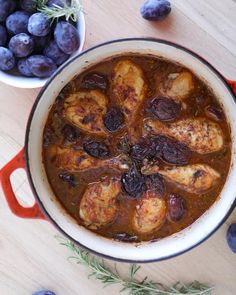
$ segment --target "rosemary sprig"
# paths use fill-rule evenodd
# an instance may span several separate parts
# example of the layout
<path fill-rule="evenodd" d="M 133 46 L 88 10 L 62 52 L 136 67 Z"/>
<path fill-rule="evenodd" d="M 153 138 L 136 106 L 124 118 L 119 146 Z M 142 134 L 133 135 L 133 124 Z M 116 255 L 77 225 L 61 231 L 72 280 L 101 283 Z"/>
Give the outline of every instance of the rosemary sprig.
<path fill-rule="evenodd" d="M 189 284 L 185 284 L 178 282 L 174 285 L 170 287 L 168 287 L 160 283 L 156 283 L 146 277 L 141 281 L 136 280 L 135 276 L 141 267 L 134 264 L 131 265 L 129 277 L 126 279 L 121 278 L 117 270 L 113 271 L 105 265 L 104 260 L 95 257 L 91 255 L 86 251 L 81 249 L 74 244 L 70 241 L 62 239 L 64 240 L 60 243 L 65 246 L 75 255 L 68 258 L 75 259 L 77 263 L 85 266 L 89 268 L 91 272 L 88 277 L 94 277 L 103 283 L 105 287 L 109 285 L 115 284 L 119 284 L 123 287 L 119 292 L 123 292 L 127 291 L 129 295 L 185 295 L 212 295 L 212 288 L 205 285 L 197 281 L 195 281 Z"/>
<path fill-rule="evenodd" d="M 83 11 L 82 5 L 76 0 L 71 0 L 71 4 L 69 5 L 68 5 L 65 0 L 61 0 L 63 4 L 63 7 L 60 6 L 55 4 L 54 5 L 53 7 L 48 7 L 47 4 L 47 0 L 37 0 L 37 10 L 45 14 L 47 17 L 53 21 L 60 18 L 61 17 L 65 17 L 66 21 L 70 19 L 76 23 L 78 19 L 78 15 L 80 11 Z"/>

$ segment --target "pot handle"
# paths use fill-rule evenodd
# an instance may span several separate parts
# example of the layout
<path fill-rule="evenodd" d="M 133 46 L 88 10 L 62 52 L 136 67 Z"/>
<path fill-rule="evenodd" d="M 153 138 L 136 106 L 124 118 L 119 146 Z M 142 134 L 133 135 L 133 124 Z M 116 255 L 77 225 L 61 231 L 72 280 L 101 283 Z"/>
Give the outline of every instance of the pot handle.
<path fill-rule="evenodd" d="M 236 95 L 236 81 L 231 80 L 227 79 L 226 80 L 226 81 L 232 89 L 235 95 Z"/>
<path fill-rule="evenodd" d="M 42 212 L 41 211 L 38 204 L 36 203 L 31 207 L 23 207 L 18 201 L 13 191 L 12 186 L 10 179 L 11 174 L 12 174 L 16 169 L 21 168 L 25 169 L 24 148 L 21 148 L 23 149 L 0 170 L 0 183 L 2 187 L 3 191 L 9 207 L 12 212 L 17 216 L 23 218 L 45 219 L 46 219 Z"/>

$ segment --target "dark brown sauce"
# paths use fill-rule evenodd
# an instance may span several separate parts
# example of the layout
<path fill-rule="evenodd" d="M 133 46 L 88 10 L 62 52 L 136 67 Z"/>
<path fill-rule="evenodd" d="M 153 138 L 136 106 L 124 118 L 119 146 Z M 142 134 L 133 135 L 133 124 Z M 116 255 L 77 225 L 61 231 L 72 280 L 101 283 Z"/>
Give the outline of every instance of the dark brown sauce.
<path fill-rule="evenodd" d="M 210 154 L 202 155 L 193 152 L 191 158 L 190 163 L 203 163 L 209 165 L 221 174 L 221 178 L 218 184 L 208 192 L 201 194 L 192 194 L 180 189 L 175 185 L 165 181 L 166 187 L 165 199 L 171 194 L 176 194 L 182 196 L 186 202 L 186 212 L 183 218 L 177 222 L 172 222 L 167 217 L 165 222 L 161 228 L 149 234 L 137 234 L 132 227 L 131 218 L 138 200 L 129 197 L 123 192 L 118 196 L 119 210 L 114 222 L 95 231 L 96 233 L 109 238 L 114 238 L 116 234 L 123 233 L 138 237 L 137 241 L 159 239 L 168 236 L 185 228 L 191 224 L 205 212 L 215 201 L 219 195 L 226 180 L 230 165 L 231 153 L 231 142 L 230 131 L 223 111 L 212 91 L 200 80 L 194 75 L 195 89 L 191 96 L 186 100 L 187 108 L 181 111 L 180 119 L 191 117 L 206 117 L 205 107 L 209 105 L 213 105 L 222 111 L 222 118 L 218 122 L 224 134 L 224 148 L 218 152 Z M 48 148 L 51 144 L 62 145 L 76 145 L 80 147 L 84 138 L 95 138 L 97 137 L 80 132 L 78 138 L 73 142 L 65 142 L 60 131 L 67 123 L 61 115 L 61 111 L 64 98 L 72 92 L 80 90 L 82 81 L 85 75 L 91 72 L 95 72 L 102 73 L 110 82 L 112 70 L 117 62 L 123 58 L 132 60 L 142 68 L 148 85 L 148 93 L 142 107 L 142 111 L 136 122 L 136 126 L 143 126 L 143 117 L 149 117 L 150 113 L 146 112 L 145 108 L 147 104 L 155 95 L 154 85 L 156 73 L 162 74 L 183 71 L 184 68 L 177 64 L 156 57 L 146 56 L 134 56 L 130 55 L 117 57 L 104 61 L 92 67 L 73 79 L 58 97 L 50 112 L 44 131 L 45 144 L 43 148 L 43 154 L 44 162 L 49 182 L 55 194 L 71 216 L 72 215 L 80 225 L 84 223 L 79 216 L 79 208 L 80 200 L 88 185 L 99 180 L 102 176 L 109 175 L 116 175 L 120 177 L 119 172 L 111 171 L 107 169 L 95 169 L 88 172 L 80 173 L 73 173 L 74 181 L 73 185 L 64 181 L 58 176 L 63 170 L 56 168 L 48 152 Z M 124 127 L 115 133 L 110 133 L 105 140 L 111 151 L 112 155 L 116 155 L 120 153 L 117 146 L 121 139 L 126 133 L 126 128 Z M 109 105 L 115 105 L 109 86 L 106 94 L 109 100 Z"/>

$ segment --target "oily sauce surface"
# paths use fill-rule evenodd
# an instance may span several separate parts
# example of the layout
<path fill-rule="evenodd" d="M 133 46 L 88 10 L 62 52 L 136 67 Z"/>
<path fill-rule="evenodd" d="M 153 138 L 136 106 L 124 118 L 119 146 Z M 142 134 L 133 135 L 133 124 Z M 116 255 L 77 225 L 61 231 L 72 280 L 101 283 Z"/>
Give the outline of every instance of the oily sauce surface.
<path fill-rule="evenodd" d="M 71 94 L 85 89 L 84 84 L 84 77 L 90 73 L 96 72 L 105 76 L 108 82 L 108 88 L 100 89 L 108 98 L 109 102 L 108 107 L 117 105 L 112 90 L 112 72 L 118 61 L 128 59 L 141 67 L 144 73 L 145 80 L 148 88 L 147 93 L 133 125 L 137 137 L 141 136 L 143 123 L 146 118 L 154 118 L 148 107 L 150 102 L 156 95 L 155 85 L 157 75 L 161 77 L 159 82 L 163 83 L 169 73 L 178 73 L 186 70 L 179 65 L 157 57 L 147 56 L 130 55 L 128 56 L 118 56 L 100 63 L 92 67 L 73 79 L 61 92 L 57 98 L 51 110 L 44 130 L 43 159 L 49 182 L 55 194 L 70 215 L 74 217 L 78 223 L 86 226 L 79 214 L 80 201 L 89 184 L 97 182 L 108 176 L 120 179 L 123 172 L 106 167 L 80 172 L 70 172 L 55 165 L 55 158 L 50 151 L 50 146 L 65 146 L 80 150 L 87 139 L 101 140 L 109 147 L 112 157 L 120 154 L 120 145 L 124 145 L 127 134 L 127 129 L 125 125 L 116 132 L 107 132 L 107 136 L 103 137 L 92 134 L 87 134 L 66 120 L 62 115 L 63 102 Z M 164 180 L 165 186 L 165 192 L 164 199 L 167 205 L 166 217 L 161 227 L 148 233 L 140 233 L 134 230 L 132 220 L 136 206 L 140 197 L 136 198 L 131 197 L 122 189 L 116 200 L 118 204 L 118 211 L 114 220 L 108 224 L 97 229 L 90 229 L 103 236 L 126 241 L 135 241 L 159 239 L 170 235 L 181 230 L 190 225 L 206 211 L 215 201 L 219 195 L 225 182 L 230 167 L 231 149 L 231 140 L 229 127 L 224 113 L 216 98 L 210 89 L 193 74 L 194 90 L 184 102 L 180 115 L 176 121 L 191 117 L 192 118 L 204 117 L 218 123 L 224 135 L 224 145 L 221 150 L 208 154 L 200 154 L 193 151 L 188 164 L 203 163 L 208 165 L 220 173 L 220 178 L 216 185 L 206 192 L 197 194 L 189 192 L 172 182 Z M 185 204 L 185 211 L 183 217 L 176 222 L 170 219 L 168 200 L 172 194 L 183 197 Z M 220 120 L 208 115 L 205 108 L 213 107 L 219 114 Z M 158 163 L 160 167 L 167 165 L 159 158 Z"/>

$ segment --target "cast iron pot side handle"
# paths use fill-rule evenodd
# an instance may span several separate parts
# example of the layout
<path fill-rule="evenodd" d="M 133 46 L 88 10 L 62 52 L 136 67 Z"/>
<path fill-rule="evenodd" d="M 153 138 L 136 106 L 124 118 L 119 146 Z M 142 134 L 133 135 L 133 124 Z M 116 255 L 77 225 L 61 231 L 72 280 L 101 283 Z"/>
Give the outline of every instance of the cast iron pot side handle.
<path fill-rule="evenodd" d="M 226 80 L 226 81 L 232 89 L 235 95 L 236 95 L 236 81 L 231 80 L 227 79 Z"/>
<path fill-rule="evenodd" d="M 21 168 L 25 169 L 24 148 L 22 148 L 22 150 L 11 160 L 0 170 L 0 183 L 7 202 L 10 209 L 16 216 L 23 218 L 45 219 L 46 219 L 36 202 L 34 204 L 32 207 L 23 207 L 18 201 L 13 191 L 12 186 L 10 179 L 11 174 L 16 170 L 16 169 Z"/>

